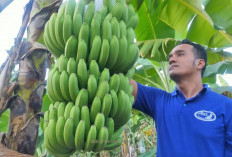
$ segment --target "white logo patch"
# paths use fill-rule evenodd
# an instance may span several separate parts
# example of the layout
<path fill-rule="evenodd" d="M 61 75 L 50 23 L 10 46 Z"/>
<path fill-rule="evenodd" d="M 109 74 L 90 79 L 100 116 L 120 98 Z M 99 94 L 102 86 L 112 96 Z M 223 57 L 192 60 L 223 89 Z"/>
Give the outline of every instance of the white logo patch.
<path fill-rule="evenodd" d="M 202 110 L 200 111 L 198 111 L 194 113 L 194 116 L 198 119 L 204 121 L 215 121 L 216 120 L 216 116 L 214 112 L 210 111 Z"/>

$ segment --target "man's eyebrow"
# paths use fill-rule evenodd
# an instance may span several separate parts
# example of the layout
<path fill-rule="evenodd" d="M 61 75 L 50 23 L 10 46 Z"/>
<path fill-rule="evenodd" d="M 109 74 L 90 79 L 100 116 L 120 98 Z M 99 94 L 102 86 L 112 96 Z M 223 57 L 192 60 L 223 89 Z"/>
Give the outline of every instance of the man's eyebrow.
<path fill-rule="evenodd" d="M 173 54 L 173 53 L 177 53 L 177 54 L 182 52 L 186 52 L 184 50 L 180 49 L 175 51 L 174 51 L 171 55 L 171 52 L 168 56 L 168 59 L 170 59 L 170 58 Z"/>

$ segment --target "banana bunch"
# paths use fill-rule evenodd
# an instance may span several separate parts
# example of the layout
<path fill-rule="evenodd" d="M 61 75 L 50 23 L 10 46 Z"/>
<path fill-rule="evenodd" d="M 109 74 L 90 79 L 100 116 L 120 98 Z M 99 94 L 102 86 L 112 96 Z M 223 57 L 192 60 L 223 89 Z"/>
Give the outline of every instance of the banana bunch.
<path fill-rule="evenodd" d="M 47 94 L 52 103 L 44 115 L 44 142 L 47 149 L 50 153 L 56 156 L 70 156 L 74 151 L 94 152 L 98 152 L 102 150 L 110 150 L 120 146 L 123 140 L 121 135 L 124 129 L 124 125 L 127 123 L 131 116 L 131 111 L 134 98 L 132 94 L 133 88 L 129 81 L 133 76 L 135 72 L 134 65 L 138 58 L 139 54 L 138 46 L 134 42 L 135 35 L 134 30 L 138 23 L 138 15 L 136 14 L 132 5 L 126 5 L 125 0 L 116 0 L 116 3 L 112 0 L 103 0 L 103 5 L 101 9 L 97 11 L 95 9 L 95 2 L 91 1 L 86 8 L 84 0 L 80 0 L 77 4 L 75 0 L 68 0 L 62 4 L 57 13 L 53 13 L 51 17 L 45 26 L 44 39 L 46 45 L 56 58 L 55 66 L 49 70 L 47 82 Z"/>
<path fill-rule="evenodd" d="M 80 0 L 76 5 L 76 0 L 69 0 L 62 4 L 62 5 L 57 13 L 53 13 L 51 17 L 46 24 L 44 31 L 44 41 L 49 50 L 53 53 L 54 56 L 58 58 L 63 54 L 68 58 L 74 58 L 77 62 L 81 59 L 84 59 L 89 65 L 91 60 L 96 60 L 99 65 L 100 71 L 107 67 L 111 73 L 125 73 L 131 68 L 137 60 L 139 55 L 139 51 L 138 47 L 134 42 L 135 35 L 134 30 L 138 23 L 138 16 L 135 12 L 133 7 L 131 4 L 127 6 L 125 0 L 116 0 L 115 5 L 113 5 L 113 0 L 103 0 L 103 7 L 99 10 L 95 12 L 95 2 L 91 0 L 85 12 L 85 4 L 84 0 Z"/>

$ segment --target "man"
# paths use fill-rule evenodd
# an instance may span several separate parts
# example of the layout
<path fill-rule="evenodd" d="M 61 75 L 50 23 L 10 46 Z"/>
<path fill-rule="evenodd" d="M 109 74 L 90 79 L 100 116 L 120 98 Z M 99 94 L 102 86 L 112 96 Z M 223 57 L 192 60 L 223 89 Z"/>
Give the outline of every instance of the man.
<path fill-rule="evenodd" d="M 170 78 L 176 82 L 176 88 L 172 93 L 168 93 L 162 90 L 156 88 L 144 86 L 132 80 L 129 81 L 133 86 L 133 93 L 135 100 L 133 107 L 151 116 L 155 120 L 157 133 L 157 157 L 232 157 L 232 100 L 224 96 L 211 91 L 209 87 L 205 84 L 202 84 L 202 77 L 206 66 L 207 58 L 206 52 L 203 47 L 187 40 L 184 40 L 173 49 L 169 55 L 169 67 L 168 69 Z"/>

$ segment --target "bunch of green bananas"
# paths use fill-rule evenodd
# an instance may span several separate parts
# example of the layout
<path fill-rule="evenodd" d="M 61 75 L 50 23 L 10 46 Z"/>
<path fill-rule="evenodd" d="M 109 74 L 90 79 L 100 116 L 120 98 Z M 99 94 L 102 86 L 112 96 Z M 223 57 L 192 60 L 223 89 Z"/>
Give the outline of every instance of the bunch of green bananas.
<path fill-rule="evenodd" d="M 68 156 L 76 151 L 89 151 L 98 152 L 102 150 L 111 150 L 121 145 L 122 141 L 122 137 L 123 127 L 131 117 L 131 110 L 134 99 L 132 94 L 133 88 L 128 81 L 133 77 L 135 70 L 134 65 L 138 58 L 139 52 L 138 46 L 134 42 L 134 30 L 138 23 L 138 15 L 136 14 L 132 5 L 126 5 L 125 0 L 117 0 L 113 6 L 113 0 L 104 0 L 102 8 L 98 11 L 95 11 L 95 2 L 91 1 L 85 9 L 85 5 L 84 0 L 81 0 L 76 4 L 75 0 L 69 0 L 62 4 L 58 12 L 53 14 L 45 26 L 44 39 L 46 45 L 56 58 L 55 67 L 49 70 L 47 85 L 47 91 L 49 98 L 52 102 L 50 105 L 49 110 L 45 112 L 44 119 L 44 142 L 46 147 L 49 152 L 56 156 Z"/>

